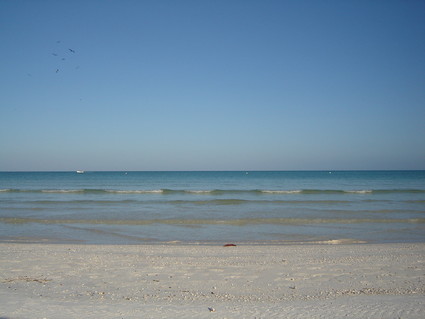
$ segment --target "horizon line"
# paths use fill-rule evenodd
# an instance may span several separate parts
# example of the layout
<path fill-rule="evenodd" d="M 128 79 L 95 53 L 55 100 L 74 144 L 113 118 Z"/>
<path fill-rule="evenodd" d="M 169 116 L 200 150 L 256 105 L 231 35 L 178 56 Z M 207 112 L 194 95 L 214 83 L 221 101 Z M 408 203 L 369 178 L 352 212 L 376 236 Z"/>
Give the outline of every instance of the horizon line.
<path fill-rule="evenodd" d="M 281 169 L 256 169 L 238 170 L 228 169 L 222 170 L 218 169 L 216 170 L 210 169 L 212 170 L 0 170 L 0 173 L 37 173 L 35 172 L 44 173 L 51 173 L 58 172 L 56 173 L 75 172 L 82 172 L 86 173 L 93 172 L 155 172 L 337 172 L 360 171 L 425 171 L 425 169 L 333 169 L 287 169 L 289 170 Z"/>

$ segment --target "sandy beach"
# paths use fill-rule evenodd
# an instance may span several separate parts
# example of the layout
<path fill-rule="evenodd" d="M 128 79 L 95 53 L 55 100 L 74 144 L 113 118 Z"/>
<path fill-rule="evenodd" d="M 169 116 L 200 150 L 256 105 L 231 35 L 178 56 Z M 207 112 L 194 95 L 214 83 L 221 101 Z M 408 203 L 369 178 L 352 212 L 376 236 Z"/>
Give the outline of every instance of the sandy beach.
<path fill-rule="evenodd" d="M 110 246 L 106 245 L 6 244 L 0 244 L 0 318 L 14 319 L 21 318 L 208 318 L 425 318 L 425 244 L 378 244 L 252 245 L 239 244 L 235 247 L 224 247 L 220 245 L 183 245 L 179 244 Z"/>

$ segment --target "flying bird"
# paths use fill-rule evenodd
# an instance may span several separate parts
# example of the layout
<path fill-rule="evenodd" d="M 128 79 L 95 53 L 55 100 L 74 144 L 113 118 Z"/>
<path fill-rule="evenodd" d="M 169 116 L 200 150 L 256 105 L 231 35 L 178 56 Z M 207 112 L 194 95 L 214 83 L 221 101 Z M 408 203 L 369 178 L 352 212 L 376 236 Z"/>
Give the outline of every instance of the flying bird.
<path fill-rule="evenodd" d="M 56 53 L 52 53 L 53 56 L 58 56 L 58 54 Z"/>
<path fill-rule="evenodd" d="M 75 51 L 74 50 L 69 48 L 69 51 L 73 53 L 75 53 Z"/>
<path fill-rule="evenodd" d="M 59 69 L 56 69 L 56 73 L 60 72 L 59 71 Z"/>

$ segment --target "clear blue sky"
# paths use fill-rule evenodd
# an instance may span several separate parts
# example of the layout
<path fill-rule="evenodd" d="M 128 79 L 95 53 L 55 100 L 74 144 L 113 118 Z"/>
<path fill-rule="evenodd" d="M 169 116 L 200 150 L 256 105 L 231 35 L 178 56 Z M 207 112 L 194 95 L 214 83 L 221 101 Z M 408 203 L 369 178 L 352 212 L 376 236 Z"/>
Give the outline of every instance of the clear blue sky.
<path fill-rule="evenodd" d="M 212 0 L 148 1 L 110 0 L 60 1 L 0 0 L 0 170 L 246 170 L 425 169 L 425 1 L 356 1 Z"/>

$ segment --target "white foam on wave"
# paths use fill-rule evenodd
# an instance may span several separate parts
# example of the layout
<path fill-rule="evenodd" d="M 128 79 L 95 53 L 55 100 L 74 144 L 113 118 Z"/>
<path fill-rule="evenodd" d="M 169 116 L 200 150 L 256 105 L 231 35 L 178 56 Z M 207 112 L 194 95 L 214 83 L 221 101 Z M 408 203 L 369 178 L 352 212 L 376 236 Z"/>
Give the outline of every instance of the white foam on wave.
<path fill-rule="evenodd" d="M 189 190 L 185 192 L 191 193 L 198 194 L 207 194 L 213 192 L 210 190 Z"/>
<path fill-rule="evenodd" d="M 353 190 L 351 191 L 345 191 L 348 193 L 363 194 L 373 193 L 372 192 L 372 190 Z"/>
<path fill-rule="evenodd" d="M 74 193 L 83 192 L 83 190 L 43 190 L 40 192 L 45 193 Z"/>
<path fill-rule="evenodd" d="M 111 193 L 124 194 L 150 194 L 163 193 L 163 190 L 108 190 L 107 192 Z"/>
<path fill-rule="evenodd" d="M 264 190 L 261 192 L 265 193 L 274 194 L 297 194 L 302 192 L 302 190 L 288 190 L 290 191 L 286 190 Z"/>

